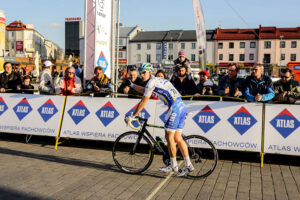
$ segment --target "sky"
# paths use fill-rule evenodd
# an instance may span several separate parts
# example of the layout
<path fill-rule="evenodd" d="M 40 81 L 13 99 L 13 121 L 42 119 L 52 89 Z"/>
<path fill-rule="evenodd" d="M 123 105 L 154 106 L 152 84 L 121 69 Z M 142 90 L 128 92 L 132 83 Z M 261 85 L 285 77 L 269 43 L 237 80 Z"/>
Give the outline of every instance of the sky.
<path fill-rule="evenodd" d="M 201 0 L 207 29 L 214 29 L 218 27 L 225 28 L 258 28 L 259 25 L 266 26 L 289 27 L 300 27 L 300 0 L 205 0 Z M 64 30 L 65 17 L 80 17 L 84 20 L 84 0 L 0 0 L 0 10 L 4 10 L 6 17 L 6 23 L 7 25 L 15 20 L 20 20 L 25 24 L 33 24 L 36 30 L 40 33 L 47 39 L 56 43 L 63 49 L 65 45 Z M 120 0 L 121 4 L 120 9 L 120 22 L 126 26 L 134 26 L 138 25 L 147 31 L 170 30 L 195 30 L 193 14 L 192 0 Z"/>

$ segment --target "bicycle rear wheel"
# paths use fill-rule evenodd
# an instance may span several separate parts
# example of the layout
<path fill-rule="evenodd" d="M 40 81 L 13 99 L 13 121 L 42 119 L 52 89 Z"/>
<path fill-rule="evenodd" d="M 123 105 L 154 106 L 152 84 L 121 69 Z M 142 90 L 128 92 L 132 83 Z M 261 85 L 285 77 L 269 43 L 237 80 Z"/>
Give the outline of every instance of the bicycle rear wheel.
<path fill-rule="evenodd" d="M 190 159 L 195 169 L 186 176 L 194 179 L 198 179 L 203 178 L 209 176 L 214 170 L 217 164 L 218 158 L 218 153 L 213 143 L 206 138 L 202 136 L 198 135 L 192 135 L 184 137 L 185 142 L 187 143 Z"/>
<path fill-rule="evenodd" d="M 124 133 L 117 138 L 114 144 L 112 153 L 113 159 L 115 163 L 118 167 L 120 169 L 124 172 L 132 174 L 137 174 L 141 173 L 147 169 L 151 164 L 153 160 L 153 155 L 154 157 L 152 145 L 148 138 L 144 136 L 140 136 L 137 132 L 132 131 Z M 135 151 L 134 149 L 135 146 Z"/>

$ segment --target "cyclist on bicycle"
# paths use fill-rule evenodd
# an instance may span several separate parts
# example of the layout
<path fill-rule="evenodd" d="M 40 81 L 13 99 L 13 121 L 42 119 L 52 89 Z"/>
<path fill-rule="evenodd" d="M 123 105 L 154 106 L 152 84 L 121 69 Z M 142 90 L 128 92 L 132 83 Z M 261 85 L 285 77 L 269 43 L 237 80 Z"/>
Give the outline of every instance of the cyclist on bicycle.
<path fill-rule="evenodd" d="M 177 143 L 182 155 L 183 155 L 185 162 L 185 168 L 176 176 L 184 176 L 190 172 L 194 170 L 194 168 L 190 160 L 186 143 L 184 141 L 181 135 L 184 126 L 184 122 L 186 117 L 186 108 L 182 100 L 179 92 L 175 88 L 168 80 L 152 76 L 153 66 L 149 63 L 141 63 L 138 69 L 143 80 L 149 80 L 145 87 L 140 86 L 133 84 L 129 79 L 128 85 L 137 91 L 144 94 L 142 98 L 132 116 L 125 116 L 125 122 L 127 123 L 135 118 L 142 110 L 148 101 L 152 93 L 155 93 L 169 108 L 165 119 L 165 136 L 168 144 L 168 148 L 170 156 L 171 165 L 169 166 L 160 168 L 159 170 L 166 173 L 173 171 L 178 173 L 178 167 L 176 157 L 176 151 L 177 151 L 175 142 Z"/>

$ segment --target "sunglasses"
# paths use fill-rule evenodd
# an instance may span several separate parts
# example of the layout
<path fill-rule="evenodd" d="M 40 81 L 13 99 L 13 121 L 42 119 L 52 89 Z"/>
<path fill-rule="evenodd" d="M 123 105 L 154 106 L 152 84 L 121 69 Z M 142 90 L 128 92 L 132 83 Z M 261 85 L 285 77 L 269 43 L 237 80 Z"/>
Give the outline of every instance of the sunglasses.
<path fill-rule="evenodd" d="M 140 74 L 144 74 L 148 71 L 141 71 Z"/>
<path fill-rule="evenodd" d="M 285 76 L 281 76 L 282 80 L 283 78 L 288 79 L 291 78 L 286 76 Z"/>

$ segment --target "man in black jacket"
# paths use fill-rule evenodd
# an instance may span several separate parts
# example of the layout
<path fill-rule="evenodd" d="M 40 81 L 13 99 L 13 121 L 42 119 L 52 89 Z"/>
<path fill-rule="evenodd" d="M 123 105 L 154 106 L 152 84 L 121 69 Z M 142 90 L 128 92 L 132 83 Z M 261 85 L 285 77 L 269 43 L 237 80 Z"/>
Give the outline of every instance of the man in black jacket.
<path fill-rule="evenodd" d="M 22 81 L 21 80 L 20 76 L 16 73 L 12 71 L 12 64 L 9 62 L 5 62 L 3 66 L 4 70 L 4 72 L 0 74 L 0 91 L 1 93 L 8 92 L 15 92 L 18 90 L 20 90 Z"/>
<path fill-rule="evenodd" d="M 187 74 L 190 74 L 191 72 L 190 62 L 189 59 L 186 58 L 186 54 L 185 54 L 184 50 L 180 50 L 178 54 L 178 57 L 175 61 L 174 59 L 174 63 L 173 74 L 176 75 L 178 71 L 181 66 L 186 66 L 187 70 Z"/>
<path fill-rule="evenodd" d="M 244 79 L 237 77 L 237 74 L 239 70 L 236 64 L 234 63 L 232 63 L 228 65 L 228 75 L 222 77 L 218 85 L 218 95 L 223 96 L 237 97 L 241 97 L 243 89 L 242 88 L 244 80 Z"/>
<path fill-rule="evenodd" d="M 177 75 L 173 75 L 170 81 L 179 92 L 182 96 L 191 95 L 193 95 L 198 92 L 197 91 L 195 83 L 192 78 L 188 73 L 187 75 L 187 66 L 185 65 L 179 65 L 178 68 Z"/>
<path fill-rule="evenodd" d="M 139 98 L 140 95 L 142 95 L 127 85 L 126 79 L 125 79 L 118 89 L 118 93 L 121 93 L 128 94 L 128 98 Z M 136 84 L 134 85 L 145 86 L 145 84 L 139 76 L 138 78 L 138 73 L 136 69 L 135 68 L 131 68 L 133 69 L 130 69 L 130 74 L 128 79 L 130 79 L 132 83 Z"/>

